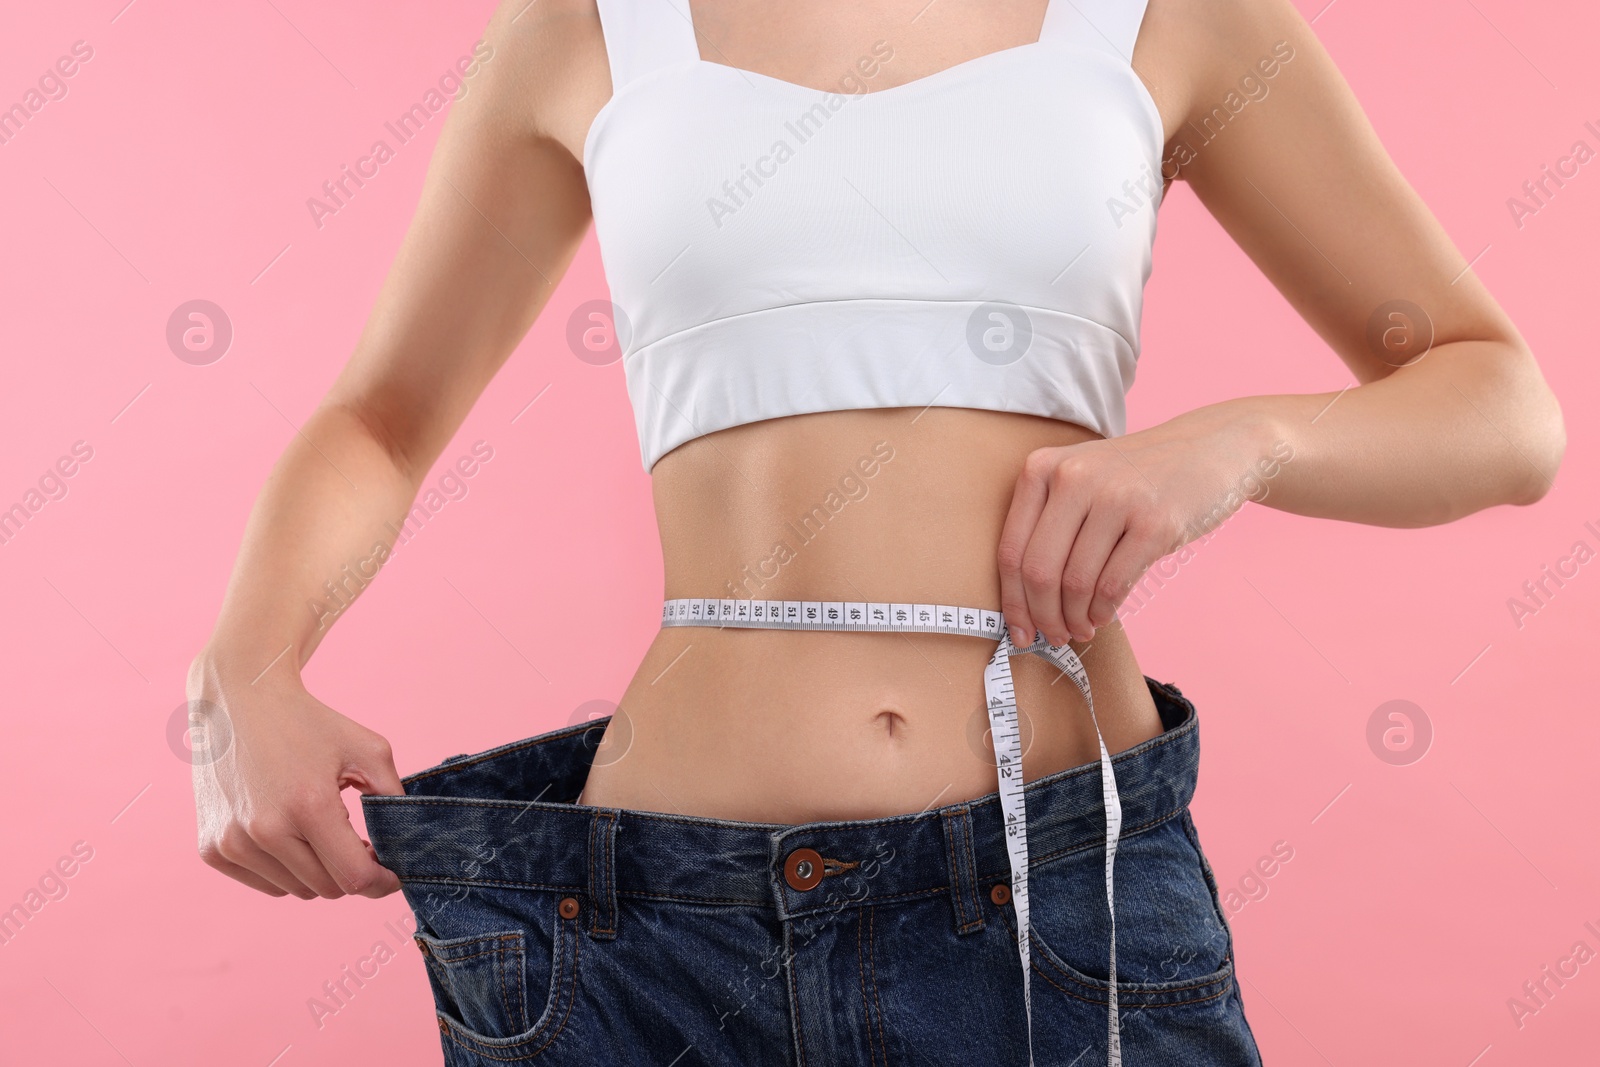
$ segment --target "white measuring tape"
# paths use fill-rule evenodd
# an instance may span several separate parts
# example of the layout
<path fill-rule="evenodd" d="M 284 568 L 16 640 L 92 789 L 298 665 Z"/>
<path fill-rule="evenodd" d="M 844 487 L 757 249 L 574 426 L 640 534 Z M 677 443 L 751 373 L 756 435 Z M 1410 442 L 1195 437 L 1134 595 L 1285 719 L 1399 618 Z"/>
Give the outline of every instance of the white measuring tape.
<path fill-rule="evenodd" d="M 1113 866 L 1121 829 L 1121 806 L 1110 757 L 1098 725 L 1087 676 L 1080 659 L 1069 645 L 1049 646 L 1041 633 L 1024 649 L 1013 645 L 999 612 L 947 605 L 682 598 L 664 602 L 662 626 L 706 626 L 804 630 L 941 633 L 982 637 L 1000 642 L 984 672 L 985 696 L 996 760 L 999 797 L 1006 830 L 1028 1030 L 1029 1063 L 1032 1067 L 1028 871 L 1028 854 L 1020 725 L 1010 663 L 1011 655 L 1032 654 L 1048 660 L 1069 676 L 1085 697 L 1097 736 L 1106 824 L 1105 881 L 1110 918 L 1108 1066 L 1121 1067 L 1117 990 Z"/>

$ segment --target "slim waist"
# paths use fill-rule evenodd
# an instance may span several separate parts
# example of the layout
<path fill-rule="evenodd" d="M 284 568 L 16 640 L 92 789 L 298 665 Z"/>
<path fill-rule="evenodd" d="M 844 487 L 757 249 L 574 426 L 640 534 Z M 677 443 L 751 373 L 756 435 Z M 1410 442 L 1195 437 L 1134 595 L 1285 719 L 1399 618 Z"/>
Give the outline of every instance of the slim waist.
<path fill-rule="evenodd" d="M 592 900 L 629 896 L 776 909 L 781 919 L 865 901 L 884 903 L 952 892 L 952 886 L 1008 879 L 1005 831 L 997 794 L 928 811 L 880 819 L 787 825 L 730 821 L 653 812 L 576 805 L 606 721 L 598 720 L 445 762 L 404 779 L 405 796 L 366 796 L 362 802 L 371 841 L 380 861 L 405 881 L 587 893 Z M 1174 687 L 1145 678 L 1166 727 L 1163 733 L 1112 758 L 1122 804 L 1125 839 L 1182 812 L 1194 794 L 1199 752 L 1195 707 Z M 1088 763 L 1029 782 L 1025 790 L 1031 867 L 1105 844 L 1105 820 L 1098 763 Z M 793 875 L 791 856 L 807 848 L 817 857 L 819 881 Z"/>

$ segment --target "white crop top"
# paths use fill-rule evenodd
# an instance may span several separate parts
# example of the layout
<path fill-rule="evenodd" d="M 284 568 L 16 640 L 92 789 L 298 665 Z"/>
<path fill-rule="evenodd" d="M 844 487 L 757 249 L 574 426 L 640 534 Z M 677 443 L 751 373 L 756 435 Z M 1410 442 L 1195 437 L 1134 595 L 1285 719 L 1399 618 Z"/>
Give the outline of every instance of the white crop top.
<path fill-rule="evenodd" d="M 1078 423 L 1108 437 L 1125 432 L 1124 397 L 1134 378 L 1143 295 L 1161 195 L 1162 123 L 1153 99 L 1129 63 L 1147 0 L 1050 0 L 1038 41 L 989 53 L 904 84 L 873 88 L 894 64 L 892 41 L 840 72 L 835 93 L 700 59 L 687 0 L 597 0 L 614 90 L 587 132 L 583 161 L 646 471 L 674 447 L 703 434 L 764 419 L 828 410 L 940 406 L 1027 413 Z"/>

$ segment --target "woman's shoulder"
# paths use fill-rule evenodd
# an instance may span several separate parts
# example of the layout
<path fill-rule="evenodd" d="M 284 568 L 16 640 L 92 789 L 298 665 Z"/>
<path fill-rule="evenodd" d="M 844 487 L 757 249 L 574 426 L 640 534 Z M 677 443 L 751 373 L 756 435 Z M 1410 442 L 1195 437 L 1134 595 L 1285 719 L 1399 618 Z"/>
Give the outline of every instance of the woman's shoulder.
<path fill-rule="evenodd" d="M 488 54 L 476 111 L 512 135 L 559 142 L 578 160 L 589 123 L 610 96 L 609 68 L 596 0 L 502 0 L 484 31 L 481 49 Z"/>
<path fill-rule="evenodd" d="M 1192 124 L 1199 127 L 1223 99 L 1240 93 L 1241 78 L 1250 92 L 1260 92 L 1253 85 L 1276 77 L 1286 55 L 1293 55 L 1293 44 L 1312 31 L 1291 0 L 1148 0 L 1131 63 L 1149 89 L 1163 118 L 1169 151 L 1174 147 L 1173 138 Z"/>

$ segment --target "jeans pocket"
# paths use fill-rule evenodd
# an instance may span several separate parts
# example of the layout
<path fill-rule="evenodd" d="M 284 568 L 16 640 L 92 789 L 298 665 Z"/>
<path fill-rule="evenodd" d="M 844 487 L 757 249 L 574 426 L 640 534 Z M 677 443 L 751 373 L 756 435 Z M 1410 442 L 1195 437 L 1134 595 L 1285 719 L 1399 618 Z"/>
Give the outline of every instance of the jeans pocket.
<path fill-rule="evenodd" d="M 567 1028 L 576 998 L 582 935 L 576 913 L 564 914 L 553 894 L 494 894 L 493 910 L 454 908 L 447 923 L 435 912 L 432 929 L 419 926 L 415 939 L 423 953 L 435 1002 L 437 1019 L 449 1064 L 530 1060 L 544 1053 Z M 480 896 L 473 902 L 481 906 L 489 902 Z"/>
<path fill-rule="evenodd" d="M 438 1011 L 470 1031 L 489 1036 L 509 1036 L 527 1029 L 527 972 L 524 936 L 520 930 L 512 930 L 442 940 L 419 932 L 414 937 L 423 954 Z"/>
<path fill-rule="evenodd" d="M 1126 1007 L 1162 1008 L 1213 1000 L 1231 992 L 1234 981 L 1230 937 L 1221 916 L 1204 862 L 1189 836 L 1184 813 L 1120 842 L 1115 867 L 1117 986 L 1119 1002 Z M 1105 891 L 1103 850 L 1095 848 L 1047 860 L 1029 872 L 1031 945 L 1036 968 L 1045 984 L 1071 1000 L 1099 1005 L 1109 1004 L 1110 917 Z"/>

